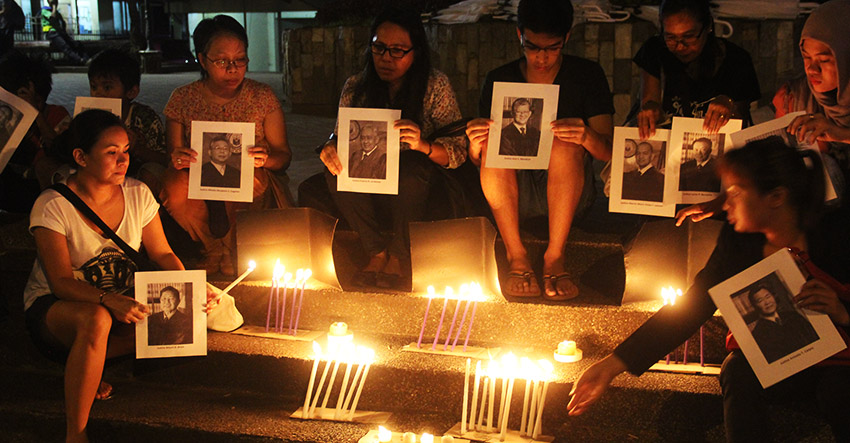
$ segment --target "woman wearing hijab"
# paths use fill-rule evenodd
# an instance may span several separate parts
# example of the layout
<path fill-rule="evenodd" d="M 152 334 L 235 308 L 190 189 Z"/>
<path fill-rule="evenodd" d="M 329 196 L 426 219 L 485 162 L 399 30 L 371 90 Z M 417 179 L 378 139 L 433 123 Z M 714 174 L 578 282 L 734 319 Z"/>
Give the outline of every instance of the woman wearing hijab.
<path fill-rule="evenodd" d="M 806 115 L 796 118 L 788 127 L 788 132 L 795 135 L 800 142 L 818 143 L 822 151 L 830 155 L 824 159 L 830 171 L 830 176 L 841 200 L 845 190 L 845 185 L 850 169 L 850 35 L 847 31 L 847 25 L 850 21 L 850 0 L 833 0 L 822 5 L 810 15 L 801 33 L 800 48 L 804 62 L 805 76 L 782 86 L 773 99 L 777 117 L 796 111 L 807 111 Z"/>

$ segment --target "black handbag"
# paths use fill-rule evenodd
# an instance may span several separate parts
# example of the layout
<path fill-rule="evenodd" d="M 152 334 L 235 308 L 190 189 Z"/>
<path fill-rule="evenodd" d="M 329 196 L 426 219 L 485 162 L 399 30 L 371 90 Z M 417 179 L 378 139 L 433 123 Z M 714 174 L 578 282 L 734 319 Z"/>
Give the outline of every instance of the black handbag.
<path fill-rule="evenodd" d="M 138 271 L 156 271 L 161 270 L 159 266 L 144 255 L 130 246 L 113 231 L 88 205 L 66 185 L 62 183 L 56 183 L 49 187 L 62 195 L 74 205 L 77 209 L 97 226 L 101 229 L 103 233 L 122 249 L 125 254 L 135 263 Z"/>

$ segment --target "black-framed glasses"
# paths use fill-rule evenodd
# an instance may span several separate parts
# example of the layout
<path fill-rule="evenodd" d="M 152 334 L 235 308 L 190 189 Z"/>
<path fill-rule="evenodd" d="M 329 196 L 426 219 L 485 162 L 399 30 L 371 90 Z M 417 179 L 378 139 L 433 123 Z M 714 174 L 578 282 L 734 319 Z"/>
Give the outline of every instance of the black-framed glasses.
<path fill-rule="evenodd" d="M 680 44 L 687 47 L 693 46 L 698 43 L 699 39 L 700 39 L 707 28 L 707 26 L 703 26 L 699 32 L 695 34 L 691 33 L 678 38 L 672 35 L 662 33 L 662 37 L 665 43 L 669 47 L 674 48 Z"/>
<path fill-rule="evenodd" d="M 215 66 L 220 69 L 225 70 L 232 66 L 239 68 L 243 68 L 247 66 L 250 60 L 246 57 L 232 60 L 222 59 L 214 60 L 207 57 L 208 60 Z"/>
<path fill-rule="evenodd" d="M 388 52 L 389 52 L 390 57 L 400 59 L 405 57 L 409 53 L 414 50 L 414 48 L 404 49 L 400 48 L 390 47 L 378 42 L 370 42 L 370 50 L 372 54 L 376 55 L 381 56 Z"/>
<path fill-rule="evenodd" d="M 521 38 L 521 46 L 525 52 L 531 55 L 537 54 L 544 50 L 548 54 L 556 54 L 560 52 L 564 46 L 564 42 L 546 47 L 540 47 L 532 43 L 525 40 L 524 35 Z"/>

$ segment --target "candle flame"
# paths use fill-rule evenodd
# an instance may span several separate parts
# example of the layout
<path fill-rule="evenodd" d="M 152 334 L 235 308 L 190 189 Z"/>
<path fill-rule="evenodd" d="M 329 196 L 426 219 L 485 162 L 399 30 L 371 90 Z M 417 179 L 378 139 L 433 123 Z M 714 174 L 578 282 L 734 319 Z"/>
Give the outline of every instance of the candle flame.
<path fill-rule="evenodd" d="M 378 441 L 382 443 L 391 442 L 392 438 L 392 432 L 386 428 L 382 426 L 379 426 L 378 435 Z"/>
<path fill-rule="evenodd" d="M 436 295 L 434 286 L 430 285 L 427 288 L 427 296 L 430 298 L 434 298 Z"/>
<path fill-rule="evenodd" d="M 314 341 L 312 343 L 313 350 L 316 358 L 317 358 L 321 357 L 322 353 L 322 349 L 320 344 L 318 342 Z"/>
<path fill-rule="evenodd" d="M 296 278 L 295 276 L 296 282 L 300 282 L 303 278 L 304 272 L 304 270 L 300 268 L 296 270 Z"/>
<path fill-rule="evenodd" d="M 285 273 L 283 277 L 285 286 L 292 278 L 292 273 Z"/>
<path fill-rule="evenodd" d="M 248 270 L 251 271 L 255 270 L 257 266 L 256 261 L 252 260 L 249 260 L 248 265 Z"/>
<path fill-rule="evenodd" d="M 681 297 L 683 294 L 681 289 L 675 289 L 671 286 L 665 287 L 667 288 L 662 288 L 661 293 L 664 305 L 675 305 L 676 299 L 677 297 Z"/>
<path fill-rule="evenodd" d="M 433 443 L 434 441 L 434 436 L 431 434 L 427 433 L 423 433 L 420 439 L 420 443 Z"/>
<path fill-rule="evenodd" d="M 554 371 L 554 366 L 549 360 L 543 359 L 538 360 L 538 364 L 543 371 L 543 375 L 546 379 L 551 378 Z"/>
<path fill-rule="evenodd" d="M 277 259 L 277 260 L 274 267 L 273 274 L 273 281 L 275 282 L 279 282 L 279 281 L 284 274 L 285 272 L 285 266 L 281 264 L 280 259 Z"/>
<path fill-rule="evenodd" d="M 451 286 L 446 286 L 444 293 L 446 299 L 447 298 L 452 298 L 454 294 L 454 291 Z"/>
<path fill-rule="evenodd" d="M 312 277 L 312 273 L 311 269 L 307 268 L 304 272 L 304 279 L 305 281 Z"/>

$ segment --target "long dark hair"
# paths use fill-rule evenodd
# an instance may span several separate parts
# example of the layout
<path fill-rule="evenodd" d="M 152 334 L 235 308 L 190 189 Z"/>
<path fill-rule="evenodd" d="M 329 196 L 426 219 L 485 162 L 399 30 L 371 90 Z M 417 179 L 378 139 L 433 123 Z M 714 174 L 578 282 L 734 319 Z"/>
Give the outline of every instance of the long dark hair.
<path fill-rule="evenodd" d="M 371 52 L 368 46 L 365 53 L 363 70 L 360 79 L 354 87 L 353 102 L 356 106 L 383 108 L 388 107 L 401 110 L 402 118 L 410 119 L 420 124 L 422 119 L 422 106 L 428 83 L 431 68 L 430 57 L 430 49 L 425 31 L 418 13 L 408 8 L 404 9 L 396 6 L 389 6 L 379 13 L 372 24 L 370 34 L 370 41 L 375 37 L 377 29 L 380 25 L 387 22 L 395 24 L 407 31 L 410 37 L 414 51 L 414 60 L 404 77 L 402 84 L 395 97 L 391 100 L 389 94 L 389 85 L 380 79 L 375 68 Z"/>
<path fill-rule="evenodd" d="M 780 187 L 787 189 L 789 203 L 797 212 L 801 228 L 809 228 L 817 221 L 824 208 L 825 181 L 822 163 L 818 154 L 810 150 L 798 150 L 788 145 L 778 135 L 751 142 L 742 148 L 729 151 L 721 158 L 720 169 L 726 169 L 751 180 L 759 193 L 764 195 Z"/>
<path fill-rule="evenodd" d="M 120 118 L 110 112 L 99 109 L 92 109 L 80 113 L 71 121 L 69 127 L 55 139 L 53 155 L 66 163 L 73 165 L 77 162 L 73 157 L 73 150 L 78 148 L 88 154 L 106 130 L 113 127 L 125 128 Z"/>
<path fill-rule="evenodd" d="M 224 15 L 218 15 L 214 17 L 202 20 L 196 27 L 192 35 L 196 53 L 198 57 L 202 54 L 206 54 L 213 39 L 221 35 L 230 35 L 240 40 L 245 44 L 246 51 L 248 47 L 248 37 L 245 29 L 240 23 L 230 16 Z M 206 78 L 209 74 L 200 66 L 202 78 Z"/>

